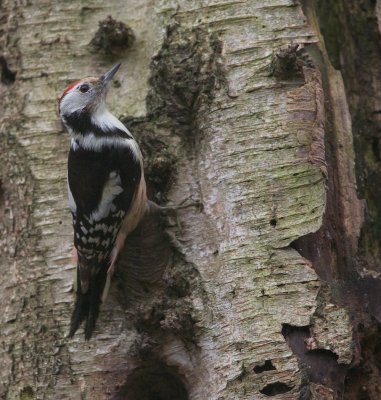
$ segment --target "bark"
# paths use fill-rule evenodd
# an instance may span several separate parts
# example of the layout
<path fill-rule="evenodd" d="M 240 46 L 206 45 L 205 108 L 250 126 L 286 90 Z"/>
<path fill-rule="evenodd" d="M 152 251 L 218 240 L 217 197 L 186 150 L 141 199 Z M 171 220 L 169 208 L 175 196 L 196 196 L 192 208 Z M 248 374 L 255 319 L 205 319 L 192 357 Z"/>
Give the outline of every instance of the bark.
<path fill-rule="evenodd" d="M 43 1 L 39 3 L 3 1 L 1 10 L 0 163 L 1 292 L 0 391 L 3 399 L 250 399 L 301 399 L 378 398 L 379 278 L 379 224 L 373 222 L 380 212 L 377 196 L 379 167 L 378 136 L 379 33 L 378 28 L 379 8 L 363 0 L 359 11 L 354 1 L 338 1 L 332 17 L 325 2 L 283 0 L 259 1 L 113 1 L 105 5 L 98 0 L 87 3 Z M 129 240 L 118 265 L 111 292 L 102 308 L 94 337 L 87 343 L 79 333 L 70 341 L 67 336 L 73 297 L 74 266 L 70 262 L 72 231 L 66 200 L 66 159 L 70 140 L 57 117 L 56 99 L 74 79 L 102 72 L 119 60 L 123 68 L 109 94 L 109 109 L 124 121 L 141 144 L 151 199 L 163 203 L 202 202 L 202 208 L 190 207 L 164 219 L 149 214 Z M 373 36 L 361 42 L 351 31 L 354 17 L 360 19 L 359 30 L 365 38 L 370 20 Z M 367 59 L 376 60 L 368 76 L 365 67 Z M 361 44 L 369 40 L 369 49 L 361 54 Z M 342 27 L 340 42 L 332 27 Z M 369 129 L 363 139 L 364 119 Z M 363 80 L 352 84 L 357 73 Z M 361 180 L 365 173 L 372 185 Z M 357 196 L 356 181 L 362 182 Z"/>

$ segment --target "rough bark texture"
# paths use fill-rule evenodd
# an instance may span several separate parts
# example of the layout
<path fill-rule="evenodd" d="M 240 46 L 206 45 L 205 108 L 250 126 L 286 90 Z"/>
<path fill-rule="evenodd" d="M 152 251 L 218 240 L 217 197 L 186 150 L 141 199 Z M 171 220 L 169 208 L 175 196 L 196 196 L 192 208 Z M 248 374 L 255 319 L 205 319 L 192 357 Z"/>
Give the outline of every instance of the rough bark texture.
<path fill-rule="evenodd" d="M 364 0 L 359 12 L 356 1 L 338 1 L 332 17 L 325 1 L 300 3 L 292 0 L 246 1 L 112 1 L 106 6 L 97 0 L 87 3 L 50 1 L 20 4 L 4 0 L 1 7 L 0 166 L 1 289 L 0 294 L 0 393 L 4 399 L 165 399 L 218 400 L 227 399 L 378 399 L 379 309 L 379 223 L 373 223 L 381 211 L 377 195 L 380 156 L 377 136 L 378 92 L 380 59 L 378 22 L 380 6 Z M 109 108 L 127 124 L 142 146 L 151 199 L 163 203 L 202 202 L 203 208 L 190 207 L 164 220 L 149 214 L 130 239 L 122 256 L 109 298 L 102 308 L 95 335 L 88 343 L 78 333 L 72 341 L 66 337 L 73 300 L 74 266 L 70 264 L 72 229 L 66 202 L 66 156 L 70 139 L 58 121 L 56 100 L 68 83 L 80 77 L 101 73 L 115 61 L 123 62 L 122 70 L 109 95 Z M 353 18 L 360 18 L 359 29 L 365 38 L 367 29 L 373 29 L 368 50 L 361 54 L 363 42 L 351 33 Z M 357 199 L 352 126 L 361 196 L 369 203 L 364 217 L 364 202 Z M 364 69 L 367 57 L 374 63 L 370 73 Z M 335 38 L 332 26 L 342 26 Z M 323 22 L 321 34 L 316 13 Z M 372 185 L 364 184 L 364 173 Z M 367 292 L 378 297 L 366 298 Z"/>

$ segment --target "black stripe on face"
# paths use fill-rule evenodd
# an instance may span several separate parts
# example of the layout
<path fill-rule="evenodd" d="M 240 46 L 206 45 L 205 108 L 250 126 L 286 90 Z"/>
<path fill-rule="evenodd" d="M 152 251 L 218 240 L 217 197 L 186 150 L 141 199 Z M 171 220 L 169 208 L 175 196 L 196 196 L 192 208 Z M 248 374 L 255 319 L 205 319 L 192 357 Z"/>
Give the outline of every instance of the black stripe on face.
<path fill-rule="evenodd" d="M 93 123 L 91 119 L 91 115 L 89 111 L 85 109 L 74 112 L 68 115 L 64 115 L 63 118 L 64 123 L 69 127 L 76 133 L 85 136 L 89 134 L 94 134 L 95 137 L 112 137 L 126 139 L 133 139 L 131 135 L 124 131 L 116 127 L 101 128 L 97 125 Z"/>

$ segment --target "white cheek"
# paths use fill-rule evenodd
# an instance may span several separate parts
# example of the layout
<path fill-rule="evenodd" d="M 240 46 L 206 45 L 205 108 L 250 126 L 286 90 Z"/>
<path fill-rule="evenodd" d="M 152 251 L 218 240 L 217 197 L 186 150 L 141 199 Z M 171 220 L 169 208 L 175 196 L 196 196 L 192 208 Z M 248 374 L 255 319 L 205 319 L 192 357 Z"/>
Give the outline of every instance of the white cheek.
<path fill-rule="evenodd" d="M 84 96 L 75 89 L 72 91 L 66 94 L 62 100 L 60 107 L 60 114 L 64 116 L 65 115 L 69 115 L 78 110 L 79 110 L 83 109 L 86 105 L 88 101 L 86 100 L 86 96 Z"/>

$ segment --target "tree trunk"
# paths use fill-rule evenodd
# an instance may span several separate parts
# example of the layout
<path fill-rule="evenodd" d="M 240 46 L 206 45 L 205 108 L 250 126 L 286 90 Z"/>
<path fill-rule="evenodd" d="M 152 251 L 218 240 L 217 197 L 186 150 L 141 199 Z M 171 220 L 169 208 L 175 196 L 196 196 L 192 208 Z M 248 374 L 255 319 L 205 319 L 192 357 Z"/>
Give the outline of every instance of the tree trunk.
<path fill-rule="evenodd" d="M 79 2 L 15 2 L 4 0 L 0 12 L 1 35 L 0 174 L 1 283 L 0 393 L 4 399 L 222 400 L 243 399 L 379 399 L 380 311 L 381 204 L 379 200 L 381 166 L 379 126 L 381 74 L 380 30 L 381 4 L 366 0 L 311 1 L 280 0 L 262 1 L 145 1 Z M 162 204 L 202 202 L 202 207 L 189 207 L 163 219 L 148 214 L 129 240 L 118 264 L 111 292 L 102 308 L 93 339 L 86 343 L 80 330 L 72 340 L 67 338 L 73 295 L 74 266 L 69 261 L 73 235 L 66 197 L 66 161 L 70 138 L 59 121 L 56 99 L 70 82 L 85 76 L 100 74 L 120 60 L 123 64 L 108 99 L 109 109 L 129 127 L 143 150 L 150 198 Z"/>

